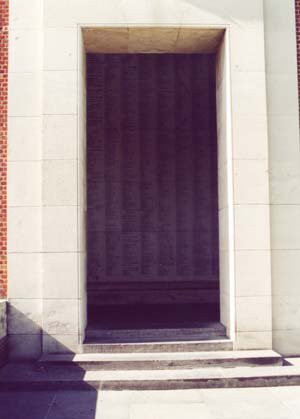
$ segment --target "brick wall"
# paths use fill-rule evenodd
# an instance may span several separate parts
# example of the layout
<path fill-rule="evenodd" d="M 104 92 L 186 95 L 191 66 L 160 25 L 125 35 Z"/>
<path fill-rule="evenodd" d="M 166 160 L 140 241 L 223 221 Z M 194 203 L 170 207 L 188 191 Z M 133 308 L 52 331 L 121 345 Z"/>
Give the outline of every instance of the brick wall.
<path fill-rule="evenodd" d="M 9 0 L 0 0 L 0 297 L 6 297 L 7 291 L 7 104 L 8 82 L 8 36 L 9 14 Z"/>

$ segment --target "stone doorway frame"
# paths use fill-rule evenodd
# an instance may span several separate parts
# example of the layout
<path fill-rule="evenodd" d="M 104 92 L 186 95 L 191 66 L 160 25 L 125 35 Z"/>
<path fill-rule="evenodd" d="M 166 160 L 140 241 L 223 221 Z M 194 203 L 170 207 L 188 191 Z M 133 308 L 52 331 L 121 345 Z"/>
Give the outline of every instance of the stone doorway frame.
<path fill-rule="evenodd" d="M 86 53 L 192 53 L 216 53 L 216 86 L 217 108 L 218 153 L 218 179 L 219 210 L 220 294 L 220 305 L 221 323 L 226 327 L 227 335 L 231 340 L 235 341 L 235 313 L 234 306 L 235 292 L 234 247 L 233 180 L 232 147 L 231 98 L 231 89 L 229 51 L 229 34 L 226 27 L 166 27 L 148 27 L 144 25 L 140 27 L 135 26 L 129 28 L 86 25 L 78 28 L 79 63 L 78 68 L 78 131 L 79 135 L 78 154 L 79 194 L 81 198 L 82 211 L 79 208 L 79 224 L 85 223 L 86 196 L 84 187 L 86 171 L 85 151 L 86 138 L 85 134 L 86 120 L 86 80 L 85 57 Z M 80 312 L 80 329 L 81 343 L 83 343 L 85 328 L 87 324 L 87 300 L 86 291 L 81 295 Z M 85 285 L 81 289 L 86 290 L 86 266 L 81 273 L 80 283 Z M 80 238 L 84 246 L 87 246 L 83 231 Z"/>
<path fill-rule="evenodd" d="M 56 239 L 49 244 L 49 232 L 62 212 L 60 224 L 65 231 L 63 236 L 68 239 L 68 247 L 77 258 L 77 269 L 69 281 L 78 290 L 77 299 L 64 300 L 67 304 L 63 307 L 60 299 L 49 300 L 44 296 L 43 318 L 45 327 L 43 334 L 43 352 L 81 351 L 87 323 L 86 259 L 86 89 L 85 52 L 159 52 L 173 52 L 182 36 L 181 52 L 217 52 L 217 69 L 216 74 L 219 196 L 220 284 L 221 322 L 226 326 L 227 334 L 235 349 L 267 349 L 272 347 L 271 270 L 270 222 L 269 217 L 270 205 L 268 171 L 268 143 L 265 70 L 257 72 L 256 68 L 264 68 L 264 56 L 249 55 L 240 32 L 228 25 L 194 25 L 168 26 L 138 25 L 116 26 L 101 24 L 78 24 L 77 29 L 77 72 L 61 72 L 62 78 L 68 82 L 73 95 L 72 113 L 77 116 L 76 186 L 74 179 L 65 181 L 65 188 L 76 187 L 76 205 L 55 209 L 45 207 L 42 221 L 44 250 L 59 251 L 61 260 L 65 260 L 69 254 Z M 55 188 L 55 183 L 46 171 L 42 176 L 48 175 L 49 182 L 43 190 L 44 195 L 48 188 Z M 258 42 L 263 49 L 264 38 L 260 32 L 258 38 L 251 38 L 251 43 Z M 62 85 L 58 82 L 52 89 L 57 95 Z M 72 217 L 65 217 L 68 212 Z"/>

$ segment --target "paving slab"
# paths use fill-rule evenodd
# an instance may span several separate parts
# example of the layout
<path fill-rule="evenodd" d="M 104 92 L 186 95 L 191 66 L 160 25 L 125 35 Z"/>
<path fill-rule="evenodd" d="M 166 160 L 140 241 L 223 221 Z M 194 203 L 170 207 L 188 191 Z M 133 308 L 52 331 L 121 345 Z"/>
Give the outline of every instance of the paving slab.
<path fill-rule="evenodd" d="M 0 419 L 44 419 L 51 408 L 55 396 L 55 392 L 42 392 L 38 393 L 32 392 L 0 392 Z"/>
<path fill-rule="evenodd" d="M 162 390 L 139 391 L 103 391 L 99 392 L 98 401 L 101 401 L 111 403 L 133 403 L 137 404 L 140 403 L 148 403 L 149 401 L 155 403 L 167 403 L 171 404 L 174 403 L 199 403 L 203 402 L 203 395 L 202 390 L 196 389 L 194 390 L 168 390 L 160 391 Z"/>
<path fill-rule="evenodd" d="M 270 388 L 238 388 L 236 389 L 224 389 L 202 390 L 203 393 L 204 403 L 215 417 L 219 419 L 230 419 L 234 418 L 253 419 L 260 418 L 271 419 L 288 419 L 295 418 L 294 413 L 286 406 L 284 402 L 273 393 Z M 298 389 L 299 394 L 300 396 L 299 387 Z"/>
<path fill-rule="evenodd" d="M 130 406 L 130 410 L 129 419 L 181 419 L 185 418 L 192 419 L 215 419 L 215 418 L 205 405 L 200 403 L 182 404 L 165 404 L 150 403 L 146 404 L 134 404 Z"/>
<path fill-rule="evenodd" d="M 296 416 L 300 418 L 300 388 L 296 386 L 297 387 L 278 387 L 272 388 L 270 389 L 275 396 L 277 398 L 281 400 L 283 404 L 293 412 Z"/>
<path fill-rule="evenodd" d="M 129 404 L 115 403 L 98 403 L 96 413 L 95 419 L 129 419 L 129 414 L 130 406 Z M 143 419 L 142 416 L 141 419 Z"/>
<path fill-rule="evenodd" d="M 86 392 L 74 391 L 66 392 L 56 392 L 50 411 L 45 419 L 96 419 L 97 399 L 98 394 L 96 391 Z M 28 419 L 32 419 L 29 416 Z"/>
<path fill-rule="evenodd" d="M 82 392 L 78 391 L 36 392 L 6 392 L 0 393 L 0 419 L 162 419 L 195 419 L 300 419 L 300 386 L 295 387 L 226 389 L 185 390 L 167 391 L 106 391 Z"/>

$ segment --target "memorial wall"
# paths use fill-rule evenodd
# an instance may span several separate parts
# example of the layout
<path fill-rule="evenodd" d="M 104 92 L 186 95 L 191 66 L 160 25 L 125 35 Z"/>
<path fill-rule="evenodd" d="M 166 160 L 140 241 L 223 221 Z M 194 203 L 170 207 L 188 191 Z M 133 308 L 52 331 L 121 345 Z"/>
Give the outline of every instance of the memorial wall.
<path fill-rule="evenodd" d="M 157 288 L 164 292 L 166 282 L 170 284 L 178 283 L 181 289 L 189 290 L 191 282 L 210 281 L 218 282 L 219 269 L 218 220 L 217 154 L 215 95 L 215 64 L 214 55 L 187 54 L 151 54 L 103 55 L 89 54 L 87 60 L 87 184 L 88 228 L 88 287 L 96 289 L 99 282 L 118 287 L 117 283 L 155 283 Z"/>

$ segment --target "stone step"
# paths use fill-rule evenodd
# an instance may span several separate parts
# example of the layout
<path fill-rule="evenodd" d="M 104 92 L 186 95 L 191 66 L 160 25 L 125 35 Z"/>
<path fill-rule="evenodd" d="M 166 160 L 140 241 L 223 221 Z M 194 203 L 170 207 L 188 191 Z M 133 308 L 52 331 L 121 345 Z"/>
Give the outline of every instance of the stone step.
<path fill-rule="evenodd" d="M 185 340 L 193 341 L 213 339 L 226 337 L 226 330 L 224 326 L 217 322 L 209 322 L 211 323 L 202 324 L 196 327 L 188 328 L 152 328 L 130 329 L 103 329 L 96 326 L 89 326 L 86 330 L 86 341 L 90 343 L 96 340 L 99 343 L 118 343 L 155 342 L 181 341 Z"/>
<path fill-rule="evenodd" d="M 118 371 L 86 371 L 77 366 L 64 366 L 42 365 L 36 364 L 8 364 L 0 370 L 0 391 L 68 390 L 160 390 L 210 388 L 262 387 L 300 385 L 300 366 L 265 366 L 261 367 L 211 368 L 178 369 Z"/>
<path fill-rule="evenodd" d="M 87 339 L 82 346 L 82 353 L 141 353 L 176 352 L 191 352 L 214 351 L 229 351 L 233 349 L 233 342 L 229 339 L 221 336 L 213 339 L 204 339 L 197 341 L 186 340 L 179 341 L 179 340 L 167 342 L 163 342 L 123 343 L 105 343 L 100 339 Z"/>
<path fill-rule="evenodd" d="M 235 351 L 203 352 L 144 353 L 86 354 L 46 354 L 41 357 L 39 361 L 42 365 L 75 365 L 86 371 L 97 370 L 143 370 L 176 369 L 211 368 L 221 366 L 225 368 L 243 366 L 283 365 L 283 358 L 277 353 L 271 350 L 260 351 Z"/>

